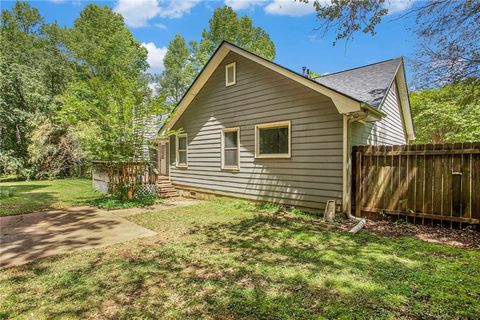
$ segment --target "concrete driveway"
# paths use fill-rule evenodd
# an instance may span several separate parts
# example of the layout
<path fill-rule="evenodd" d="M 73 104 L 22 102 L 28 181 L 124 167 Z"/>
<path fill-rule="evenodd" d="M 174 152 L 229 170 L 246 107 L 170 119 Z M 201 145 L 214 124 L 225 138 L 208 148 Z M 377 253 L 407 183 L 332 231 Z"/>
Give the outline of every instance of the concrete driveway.
<path fill-rule="evenodd" d="M 0 217 L 0 268 L 24 264 L 39 258 L 68 252 L 79 249 L 101 247 L 142 237 L 152 236 L 157 233 L 133 223 L 125 219 L 121 213 L 117 215 L 115 210 L 109 212 L 89 207 L 77 207 L 65 209 L 46 211 L 16 216 Z"/>

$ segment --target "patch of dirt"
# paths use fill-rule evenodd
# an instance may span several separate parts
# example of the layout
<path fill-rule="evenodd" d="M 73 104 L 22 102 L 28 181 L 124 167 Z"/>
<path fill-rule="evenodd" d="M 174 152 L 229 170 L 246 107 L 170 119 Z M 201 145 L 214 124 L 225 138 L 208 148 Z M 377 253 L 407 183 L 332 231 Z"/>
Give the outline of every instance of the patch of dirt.
<path fill-rule="evenodd" d="M 455 229 L 439 226 L 418 225 L 405 222 L 400 222 L 378 221 L 367 220 L 365 230 L 373 232 L 384 236 L 395 237 L 410 236 L 423 241 L 434 243 L 446 244 L 458 247 L 480 249 L 480 232 L 470 229 Z"/>
<path fill-rule="evenodd" d="M 457 247 L 466 248 L 480 249 L 480 232 L 469 228 L 463 229 L 453 229 L 440 226 L 418 225 L 401 221 L 397 222 L 387 221 L 376 221 L 367 219 L 365 226 L 361 231 L 366 231 L 391 238 L 409 236 L 427 242 L 434 243 L 445 244 Z M 290 220 L 301 223 L 320 225 L 328 229 L 340 230 L 347 232 L 357 224 L 356 221 L 344 219 L 342 220 L 337 220 L 333 223 L 329 223 L 322 219 L 311 220 L 291 215 L 287 213 L 281 213 L 281 217 Z"/>

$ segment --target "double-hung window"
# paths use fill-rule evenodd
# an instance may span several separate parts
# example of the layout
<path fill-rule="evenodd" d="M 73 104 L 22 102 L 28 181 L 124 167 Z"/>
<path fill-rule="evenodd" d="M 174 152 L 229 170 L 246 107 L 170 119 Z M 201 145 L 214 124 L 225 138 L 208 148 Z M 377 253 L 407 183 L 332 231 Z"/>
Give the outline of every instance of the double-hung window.
<path fill-rule="evenodd" d="M 179 167 L 187 167 L 188 165 L 188 137 L 186 133 L 182 134 L 178 134 L 176 137 L 176 166 Z"/>
<path fill-rule="evenodd" d="M 221 135 L 222 169 L 229 169 L 238 170 L 240 167 L 240 154 L 239 150 L 240 140 L 240 128 L 227 128 L 223 129 Z"/>
<path fill-rule="evenodd" d="M 291 158 L 291 121 L 283 121 L 281 122 L 259 124 L 255 126 L 255 154 L 256 158 Z"/>

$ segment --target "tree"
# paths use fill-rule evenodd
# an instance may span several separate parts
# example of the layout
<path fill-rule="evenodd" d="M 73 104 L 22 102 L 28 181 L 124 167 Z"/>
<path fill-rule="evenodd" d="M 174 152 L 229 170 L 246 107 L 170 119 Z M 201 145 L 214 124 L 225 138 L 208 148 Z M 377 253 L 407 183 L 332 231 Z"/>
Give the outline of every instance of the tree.
<path fill-rule="evenodd" d="M 480 1 L 476 0 L 454 1 L 441 1 L 437 0 L 428 2 L 416 9 L 416 27 L 415 31 L 420 40 L 420 47 L 417 51 L 416 67 L 418 68 L 417 77 L 421 85 L 427 86 L 431 84 L 438 85 L 450 84 L 468 79 L 477 78 L 473 84 L 478 85 L 480 76 Z"/>
<path fill-rule="evenodd" d="M 27 163 L 28 156 L 29 134 L 33 127 L 32 121 L 37 113 L 51 114 L 50 110 L 55 107 L 53 98 L 65 88 L 69 66 L 68 61 L 61 51 L 59 43 L 61 31 L 58 26 L 45 24 L 38 10 L 23 2 L 17 2 L 11 11 L 3 10 L 1 14 L 0 61 L 0 119 L 0 152 L 9 155 L 13 161 L 23 164 L 20 168 Z M 0 169 L 0 173 L 4 172 L 4 165 Z"/>
<path fill-rule="evenodd" d="M 316 10 L 320 23 L 319 29 L 323 29 L 324 33 L 334 28 L 336 34 L 334 46 L 338 40 L 344 39 L 348 40 L 352 38 L 355 33 L 359 31 L 366 33 L 375 34 L 375 26 L 381 22 L 382 17 L 386 15 L 389 11 L 384 6 L 385 0 L 362 0 L 358 1 L 342 0 L 329 2 L 321 1 L 314 1 L 313 4 Z M 308 0 L 302 0 L 302 2 L 308 3 Z"/>
<path fill-rule="evenodd" d="M 77 128 L 83 146 L 88 156 L 98 160 L 117 161 L 132 160 L 141 156 L 141 152 L 144 141 L 139 129 L 146 118 L 155 113 L 154 106 L 149 100 L 150 91 L 147 86 L 147 78 L 143 73 L 148 66 L 147 60 L 147 52 L 133 36 L 124 23 L 122 16 L 114 12 L 107 6 L 102 7 L 91 4 L 86 6 L 75 22 L 73 28 L 69 33 L 67 44 L 69 50 L 77 62 L 77 79 L 69 84 L 67 91 L 61 98 L 63 105 L 61 113 L 62 117 Z"/>
<path fill-rule="evenodd" d="M 32 176 L 37 179 L 61 177 L 81 176 L 82 171 L 82 167 L 86 166 L 83 150 L 74 127 L 63 121 L 56 120 L 56 121 L 44 116 L 40 116 L 36 121 L 30 137 L 31 142 L 28 147 L 29 155 L 29 161 L 32 166 Z"/>
<path fill-rule="evenodd" d="M 194 79 L 223 40 L 226 40 L 255 53 L 269 60 L 273 60 L 275 56 L 275 47 L 269 35 L 260 27 L 254 27 L 252 20 L 246 16 L 239 18 L 236 12 L 228 6 L 224 6 L 215 10 L 212 17 L 209 21 L 209 29 L 204 29 L 202 33 L 202 38 L 199 42 L 191 41 L 188 46 L 185 41 L 180 35 L 176 35 L 169 45 L 167 53 L 164 60 L 165 70 L 157 79 L 158 86 L 160 90 L 160 96 L 166 97 L 167 103 L 170 111 L 178 103 Z"/>
<path fill-rule="evenodd" d="M 151 118 L 162 111 L 158 110 L 162 105 L 152 97 L 152 93 L 148 86 L 149 75 L 144 72 L 148 66 L 146 49 L 135 39 L 124 23 L 122 16 L 114 12 L 107 6 L 102 7 L 94 4 L 88 4 L 75 22 L 67 37 L 67 47 L 76 64 L 76 79 L 70 82 L 66 91 L 60 98 L 62 105 L 59 115 L 62 120 L 75 127 L 75 132 L 79 139 L 87 159 L 104 161 L 106 170 L 110 177 L 112 191 L 117 192 L 124 198 L 132 197 L 136 186 L 130 180 L 127 174 L 114 174 L 119 170 L 124 173 L 126 168 L 135 169 L 139 166 L 129 167 L 124 163 L 134 161 L 148 161 L 144 152 L 147 141 L 145 130 Z"/>
<path fill-rule="evenodd" d="M 101 7 L 97 5 L 87 5 L 76 20 L 67 40 L 67 45 L 77 62 L 77 72 L 83 72 L 85 79 L 98 78 L 102 80 L 112 80 L 118 76 L 132 79 L 137 78 L 148 68 L 147 57 L 147 50 L 133 36 L 130 31 L 125 25 L 122 16 L 113 12 L 111 8 L 107 6 Z"/>
<path fill-rule="evenodd" d="M 416 131 L 416 143 L 436 143 L 476 141 L 480 140 L 480 86 L 472 86 L 472 78 L 452 85 L 447 85 L 441 88 L 428 90 L 412 93 L 410 97 L 413 117 Z"/>
<path fill-rule="evenodd" d="M 195 55 L 197 64 L 197 68 L 201 68 L 219 45 L 222 41 L 226 40 L 269 60 L 273 60 L 275 56 L 275 47 L 273 42 L 267 32 L 260 27 L 254 27 L 251 19 L 247 15 L 239 18 L 236 12 L 230 7 L 226 5 L 215 10 L 212 17 L 209 21 L 209 29 L 204 29 L 202 33 L 202 40 L 198 43 L 192 42 L 193 51 Z"/>
<path fill-rule="evenodd" d="M 13 170 L 19 171 L 23 168 L 33 169 L 32 176 L 45 177 L 71 174 L 73 168 L 84 160 L 97 159 L 119 161 L 141 157 L 144 145 L 144 124 L 162 108 L 161 100 L 153 97 L 148 85 L 149 75 L 144 72 L 148 66 L 146 51 L 125 26 L 121 16 L 112 12 L 111 8 L 94 5 L 87 5 L 71 29 L 62 28 L 55 24 L 45 24 L 37 9 L 33 8 L 27 3 L 17 2 L 12 10 L 2 10 L 0 46 L 0 149 L 0 173 Z"/>
<path fill-rule="evenodd" d="M 171 108 L 177 104 L 183 96 L 191 83 L 193 78 L 195 75 L 195 70 L 193 66 L 191 49 L 187 45 L 184 38 L 177 34 L 172 41 L 170 41 L 167 52 L 164 58 L 165 71 L 159 76 L 157 80 L 164 95 L 166 95 L 166 99 Z"/>
<path fill-rule="evenodd" d="M 420 46 L 417 51 L 417 59 L 416 63 L 417 79 L 421 86 L 443 85 L 471 78 L 480 78 L 480 23 L 480 1 L 476 0 L 454 1 L 432 0 L 427 2 L 417 2 L 406 15 L 414 14 L 416 18 L 416 26 L 413 31 L 419 39 Z M 315 0 L 313 3 L 320 21 L 320 28 L 325 32 L 334 29 L 336 34 L 336 40 L 345 39 L 351 39 L 356 32 L 360 31 L 374 35 L 376 27 L 388 12 L 385 0 L 333 0 L 328 3 L 324 1 Z"/>

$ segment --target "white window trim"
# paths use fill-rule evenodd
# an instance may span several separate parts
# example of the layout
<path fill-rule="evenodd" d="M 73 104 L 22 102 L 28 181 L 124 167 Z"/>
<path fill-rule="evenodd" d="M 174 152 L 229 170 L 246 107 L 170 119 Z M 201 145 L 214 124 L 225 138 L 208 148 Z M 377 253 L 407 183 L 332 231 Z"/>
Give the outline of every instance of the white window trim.
<path fill-rule="evenodd" d="M 231 128 L 226 128 L 222 129 L 221 134 L 221 168 L 224 170 L 240 170 L 240 127 L 235 127 Z M 224 154 L 225 148 L 225 133 L 228 132 L 237 132 L 237 166 L 226 166 L 225 163 L 225 158 Z"/>
<path fill-rule="evenodd" d="M 225 83 L 226 87 L 237 84 L 236 83 L 236 62 L 234 62 L 227 65 L 226 64 L 225 71 Z M 228 82 L 228 69 L 231 67 L 233 67 L 233 80 L 232 82 Z"/>
<path fill-rule="evenodd" d="M 268 123 L 259 124 L 255 125 L 255 158 L 275 158 L 279 159 L 284 158 L 291 158 L 291 122 L 289 119 L 288 121 L 284 121 Z M 288 126 L 288 153 L 278 154 L 260 154 L 259 131 L 260 129 L 269 128 L 282 127 L 286 127 L 284 126 Z"/>
<path fill-rule="evenodd" d="M 180 134 L 176 135 L 176 167 L 183 168 L 187 168 L 188 166 L 188 137 L 187 133 L 182 133 L 184 134 Z M 183 138 L 184 136 L 186 139 L 186 150 L 185 148 L 186 156 L 186 163 L 184 164 L 179 163 L 179 138 Z"/>

